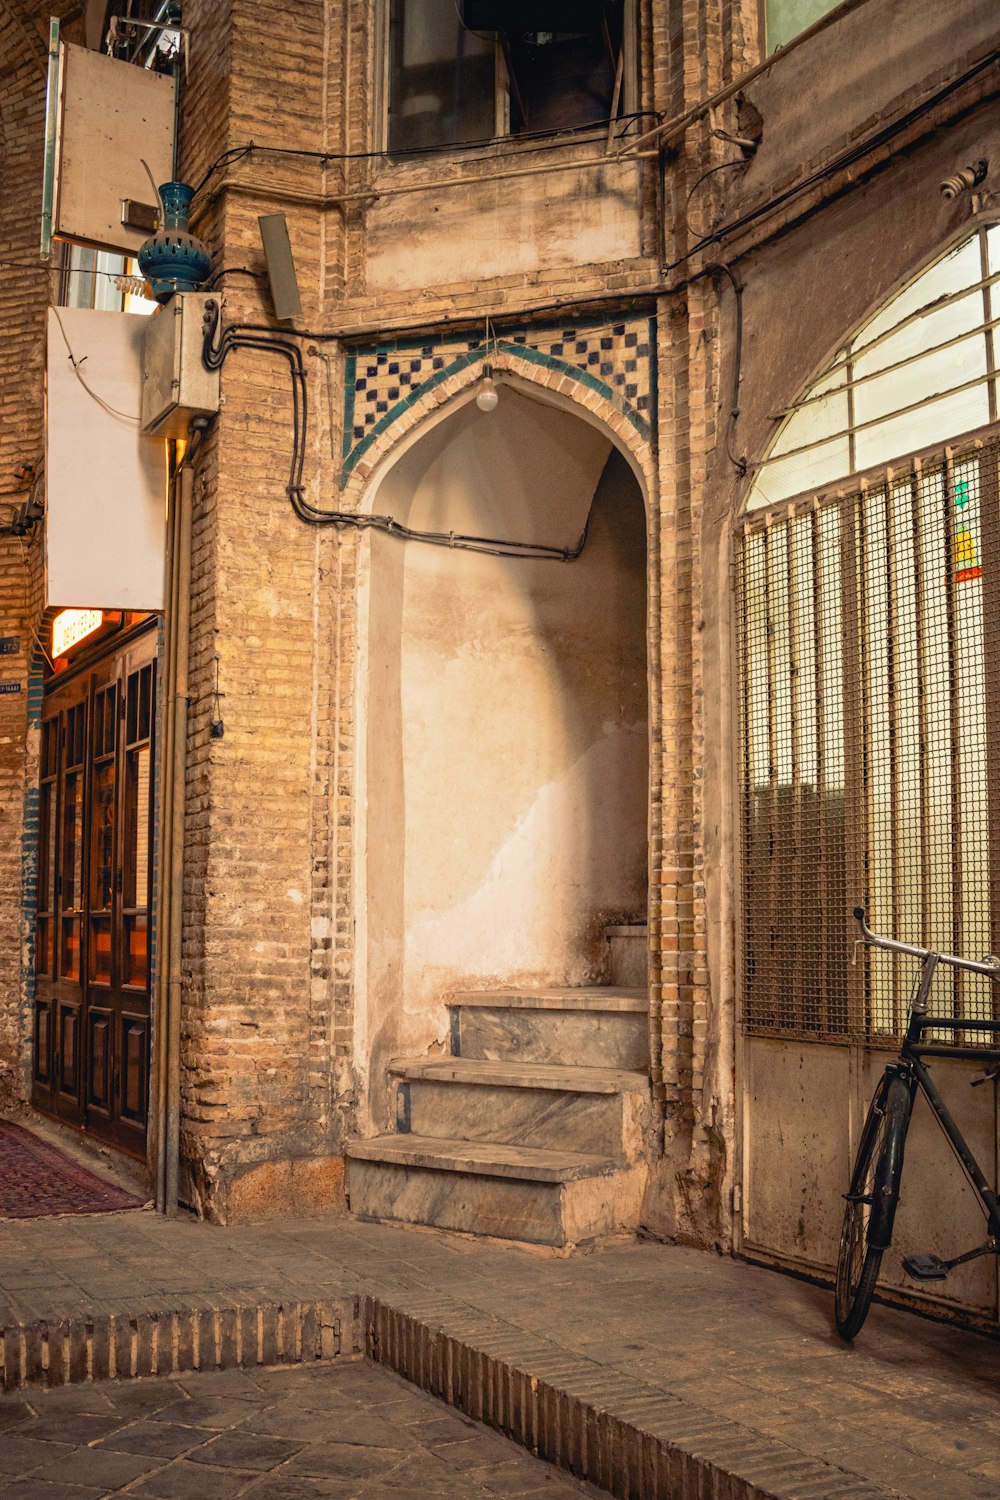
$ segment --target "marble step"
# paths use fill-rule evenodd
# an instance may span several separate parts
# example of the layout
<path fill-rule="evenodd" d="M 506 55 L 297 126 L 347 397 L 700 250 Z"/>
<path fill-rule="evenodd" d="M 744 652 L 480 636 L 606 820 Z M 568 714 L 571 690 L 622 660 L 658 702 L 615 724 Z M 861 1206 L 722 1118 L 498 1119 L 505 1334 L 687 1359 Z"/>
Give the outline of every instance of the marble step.
<path fill-rule="evenodd" d="M 446 1000 L 451 1016 L 451 1055 L 498 1061 L 554 1063 L 570 1066 L 646 1070 L 649 1064 L 648 1003 L 646 990 L 607 986 L 580 988 L 556 986 L 533 989 L 459 992 Z"/>
<path fill-rule="evenodd" d="M 648 984 L 648 925 L 644 923 L 624 923 L 606 928 L 604 935 L 608 950 L 608 961 L 607 974 L 611 985 L 646 988 Z"/>
<path fill-rule="evenodd" d="M 634 1229 L 638 1221 L 645 1179 L 645 1167 L 625 1167 L 613 1160 L 599 1156 L 458 1140 L 397 1135 L 352 1143 L 347 1152 L 350 1212 L 363 1220 L 416 1224 L 562 1248 Z"/>
<path fill-rule="evenodd" d="M 397 1129 L 421 1136 L 520 1145 L 633 1160 L 639 1155 L 648 1110 L 649 1082 L 645 1073 L 620 1069 L 571 1067 L 548 1063 L 519 1063 L 459 1057 L 393 1061 L 388 1072 L 397 1078 Z"/>

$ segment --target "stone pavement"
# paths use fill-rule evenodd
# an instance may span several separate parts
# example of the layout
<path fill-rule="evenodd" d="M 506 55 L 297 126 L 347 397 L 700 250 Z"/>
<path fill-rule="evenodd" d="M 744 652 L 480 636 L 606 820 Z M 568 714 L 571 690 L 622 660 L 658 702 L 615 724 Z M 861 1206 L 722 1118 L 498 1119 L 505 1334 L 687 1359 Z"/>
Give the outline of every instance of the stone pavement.
<path fill-rule="evenodd" d="M 71 1334 L 83 1318 L 93 1338 L 72 1372 L 61 1366 L 61 1378 L 84 1379 L 106 1367 L 108 1336 L 123 1320 L 159 1319 L 151 1369 L 191 1368 L 192 1362 L 261 1364 L 335 1354 L 359 1358 L 364 1351 L 539 1452 L 621 1494 L 738 1497 L 994 1500 L 1000 1492 L 1000 1343 L 877 1306 L 853 1348 L 833 1333 L 829 1291 L 713 1254 L 650 1243 L 623 1243 L 571 1258 L 425 1231 L 364 1224 L 339 1216 L 229 1228 L 135 1213 L 0 1223 L 0 1300 L 9 1384 L 47 1329 L 51 1356 L 56 1325 Z M 232 1307 L 253 1310 L 230 1359 L 223 1359 L 222 1319 Z M 312 1309 L 333 1308 L 341 1309 L 336 1341 L 321 1348 Z M 202 1329 L 193 1339 L 185 1317 Z"/>
<path fill-rule="evenodd" d="M 366 1362 L 338 1362 L 283 1369 L 229 1370 L 126 1383 L 115 1381 L 0 1396 L 0 1490 L 5 1500 L 101 1500 L 118 1494 L 156 1500 L 350 1500 L 419 1500 L 446 1497 L 450 1500 L 574 1500 L 601 1495 L 592 1486 L 564 1474 L 391 1374 Z"/>

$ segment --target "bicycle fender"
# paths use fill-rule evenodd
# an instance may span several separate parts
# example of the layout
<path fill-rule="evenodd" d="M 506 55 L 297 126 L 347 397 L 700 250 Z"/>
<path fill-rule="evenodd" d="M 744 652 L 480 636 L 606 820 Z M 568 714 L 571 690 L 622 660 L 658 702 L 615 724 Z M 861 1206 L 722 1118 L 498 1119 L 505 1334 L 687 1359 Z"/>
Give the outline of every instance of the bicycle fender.
<path fill-rule="evenodd" d="M 906 1136 L 913 1102 L 913 1094 L 909 1082 L 900 1076 L 891 1082 L 886 1102 L 886 1133 L 875 1177 L 873 1199 L 866 1242 L 871 1249 L 886 1250 L 890 1245 L 901 1180 Z"/>

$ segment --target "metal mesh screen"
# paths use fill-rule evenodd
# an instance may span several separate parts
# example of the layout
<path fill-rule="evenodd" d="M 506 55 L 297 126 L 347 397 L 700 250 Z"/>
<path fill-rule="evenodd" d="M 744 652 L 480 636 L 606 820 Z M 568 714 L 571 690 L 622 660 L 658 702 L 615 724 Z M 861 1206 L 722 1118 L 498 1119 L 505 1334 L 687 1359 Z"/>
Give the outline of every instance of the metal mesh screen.
<path fill-rule="evenodd" d="M 852 970 L 853 906 L 864 904 L 873 929 L 907 942 L 977 957 L 998 946 L 1000 830 L 991 836 L 989 810 L 1000 809 L 1000 733 L 996 706 L 1000 675 L 1000 516 L 997 498 L 999 441 L 994 436 L 972 448 L 892 472 L 848 496 L 807 498 L 748 521 L 741 534 L 738 559 L 744 924 L 743 1025 L 747 1031 L 817 1039 L 894 1039 L 905 1024 L 914 966 L 882 954 Z M 940 979 L 934 1002 L 940 1015 L 969 1020 L 994 1014 L 989 980 L 958 974 Z M 961 1040 L 987 1040 L 972 1029 Z"/>

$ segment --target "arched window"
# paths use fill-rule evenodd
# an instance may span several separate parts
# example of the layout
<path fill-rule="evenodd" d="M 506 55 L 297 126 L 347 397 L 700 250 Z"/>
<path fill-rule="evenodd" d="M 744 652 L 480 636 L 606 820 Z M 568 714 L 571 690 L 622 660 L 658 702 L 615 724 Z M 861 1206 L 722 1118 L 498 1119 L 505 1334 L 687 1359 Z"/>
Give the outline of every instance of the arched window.
<path fill-rule="evenodd" d="M 998 413 L 997 366 L 1000 337 L 995 331 L 1000 298 L 1000 224 L 982 228 L 923 272 L 856 332 L 829 366 L 789 411 L 767 458 L 761 463 L 745 508 L 755 510 L 970 431 L 994 421 Z"/>

